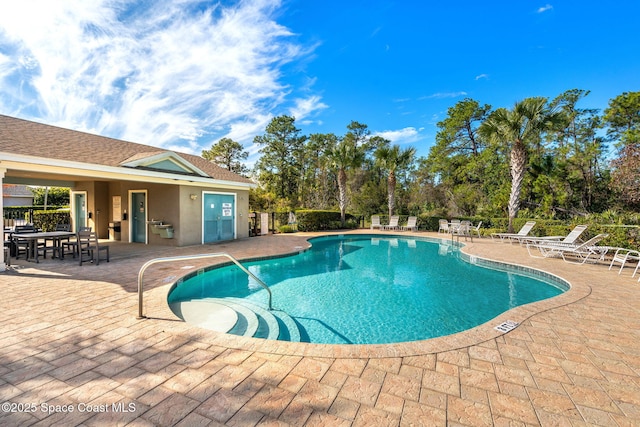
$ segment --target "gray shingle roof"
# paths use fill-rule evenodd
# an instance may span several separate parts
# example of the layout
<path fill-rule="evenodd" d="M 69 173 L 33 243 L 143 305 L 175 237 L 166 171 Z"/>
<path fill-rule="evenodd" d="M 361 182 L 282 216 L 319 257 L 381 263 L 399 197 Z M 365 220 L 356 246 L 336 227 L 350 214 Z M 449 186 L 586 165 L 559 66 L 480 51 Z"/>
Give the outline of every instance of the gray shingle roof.
<path fill-rule="evenodd" d="M 2 193 L 4 197 L 28 197 L 33 198 L 34 196 L 32 191 L 28 187 L 24 185 L 8 184 L 3 184 L 3 191 Z"/>
<path fill-rule="evenodd" d="M 8 116 L 0 115 L 0 152 L 93 164 L 106 166 L 119 167 L 124 161 L 135 158 L 146 157 L 169 151 L 159 148 L 115 139 L 34 122 Z M 244 183 L 251 183 L 252 181 L 212 163 L 201 157 L 184 153 L 175 153 L 207 174 L 213 179 Z"/>

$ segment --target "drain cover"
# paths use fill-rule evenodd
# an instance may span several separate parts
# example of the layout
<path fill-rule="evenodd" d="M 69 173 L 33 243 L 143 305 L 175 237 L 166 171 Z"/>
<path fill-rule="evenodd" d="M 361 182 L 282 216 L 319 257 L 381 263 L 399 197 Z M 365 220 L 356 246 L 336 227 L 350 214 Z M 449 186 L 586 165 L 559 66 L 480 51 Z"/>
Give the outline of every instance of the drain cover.
<path fill-rule="evenodd" d="M 502 332 L 508 332 L 512 330 L 517 327 L 519 323 L 511 321 L 506 321 L 496 326 L 495 329 Z"/>

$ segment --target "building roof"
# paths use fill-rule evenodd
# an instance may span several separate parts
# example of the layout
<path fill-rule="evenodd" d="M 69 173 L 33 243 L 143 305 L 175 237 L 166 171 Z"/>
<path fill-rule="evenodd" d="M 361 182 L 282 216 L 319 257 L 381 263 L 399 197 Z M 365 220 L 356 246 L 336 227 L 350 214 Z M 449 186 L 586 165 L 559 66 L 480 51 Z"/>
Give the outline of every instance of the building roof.
<path fill-rule="evenodd" d="M 163 172 L 183 175 L 191 173 L 196 176 L 222 181 L 246 184 L 252 184 L 251 180 L 219 166 L 199 156 L 171 151 L 155 147 L 62 128 L 8 116 L 0 115 L 0 162 L 3 153 L 79 163 L 109 167 L 146 169 L 142 162 L 146 158 L 157 158 L 171 161 L 177 165 L 174 171 L 169 171 L 163 168 Z M 148 170 L 158 170 L 149 165 L 145 165 Z M 131 161 L 138 163 L 131 167 Z"/>
<path fill-rule="evenodd" d="M 22 198 L 34 198 L 34 194 L 28 187 L 24 185 L 8 184 L 3 184 L 2 193 L 3 197 Z"/>

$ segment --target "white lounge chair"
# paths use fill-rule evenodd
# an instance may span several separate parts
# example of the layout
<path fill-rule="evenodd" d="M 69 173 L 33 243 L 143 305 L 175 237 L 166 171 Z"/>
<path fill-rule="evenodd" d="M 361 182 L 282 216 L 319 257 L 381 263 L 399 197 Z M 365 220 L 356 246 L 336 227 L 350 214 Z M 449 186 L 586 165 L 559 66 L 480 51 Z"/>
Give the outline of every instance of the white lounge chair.
<path fill-rule="evenodd" d="M 480 229 L 482 224 L 482 221 L 481 221 L 475 226 L 471 226 L 470 229 L 471 234 L 476 233 L 479 239 L 481 237 L 480 233 Z"/>
<path fill-rule="evenodd" d="M 401 227 L 401 230 L 406 231 L 415 231 L 417 228 L 417 217 L 415 216 L 410 216 L 407 221 L 407 224 Z"/>
<path fill-rule="evenodd" d="M 439 224 L 438 233 L 442 232 L 445 233 L 449 233 L 449 224 L 448 220 L 444 219 L 440 219 L 439 222 Z"/>
<path fill-rule="evenodd" d="M 380 222 L 380 216 L 378 215 L 373 215 L 371 218 L 371 227 L 370 225 L 371 230 L 375 229 L 376 228 L 381 229 L 382 226 Z"/>
<path fill-rule="evenodd" d="M 491 233 L 491 239 L 498 238 L 503 242 L 506 240 L 510 242 L 514 240 L 528 236 L 529 233 L 536 223 L 535 221 L 527 221 L 523 226 L 517 233 Z"/>
<path fill-rule="evenodd" d="M 394 215 L 390 217 L 390 220 L 388 225 L 383 225 L 382 228 L 384 230 L 395 230 L 399 229 L 399 225 L 398 224 L 399 220 L 399 216 L 398 215 Z"/>
<path fill-rule="evenodd" d="M 621 265 L 618 274 L 622 274 L 621 273 L 626 263 L 631 260 L 637 263 L 635 268 L 631 277 L 634 277 L 638 270 L 640 266 L 640 253 L 639 251 L 622 248 L 617 248 L 609 267 L 610 271 L 615 263 L 620 263 Z"/>
<path fill-rule="evenodd" d="M 579 239 L 580 235 L 587 229 L 588 225 L 577 225 L 566 237 L 560 236 L 552 236 L 534 237 L 530 237 L 516 238 L 522 243 L 555 242 L 565 244 L 577 244 L 582 242 Z"/>
<path fill-rule="evenodd" d="M 603 260 L 606 253 L 612 248 L 605 246 L 599 247 L 595 245 L 609 235 L 604 233 L 596 236 L 580 244 L 569 245 L 558 242 L 549 242 L 527 243 L 527 249 L 531 257 L 543 258 L 556 257 L 561 256 L 565 262 L 579 264 L 583 264 L 592 257 L 596 257 L 595 261 Z M 537 256 L 531 253 L 531 248 L 537 248 L 542 256 Z M 572 261 L 567 259 L 567 255 L 571 255 L 581 262 Z"/>

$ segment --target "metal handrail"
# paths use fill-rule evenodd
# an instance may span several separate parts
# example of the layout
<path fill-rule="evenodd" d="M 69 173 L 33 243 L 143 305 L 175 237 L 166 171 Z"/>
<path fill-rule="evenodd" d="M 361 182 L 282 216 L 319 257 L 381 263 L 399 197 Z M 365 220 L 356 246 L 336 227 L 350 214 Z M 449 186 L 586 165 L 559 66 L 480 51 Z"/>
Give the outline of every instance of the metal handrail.
<path fill-rule="evenodd" d="M 239 261 L 229 254 L 224 252 L 219 253 L 215 253 L 195 255 L 189 255 L 172 257 L 156 258 L 145 263 L 141 268 L 138 275 L 138 296 L 139 300 L 138 309 L 138 315 L 137 319 L 141 319 L 146 318 L 143 313 L 143 276 L 146 269 L 153 264 L 176 261 L 220 257 L 226 257 L 232 261 L 236 265 L 249 276 L 258 282 L 268 293 L 268 306 L 269 310 L 272 310 L 272 294 L 270 289 L 264 282 L 242 265 Z"/>

